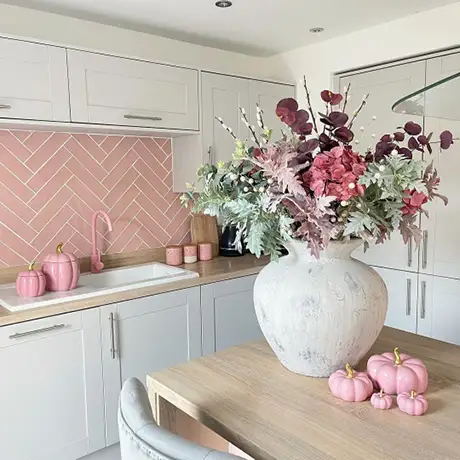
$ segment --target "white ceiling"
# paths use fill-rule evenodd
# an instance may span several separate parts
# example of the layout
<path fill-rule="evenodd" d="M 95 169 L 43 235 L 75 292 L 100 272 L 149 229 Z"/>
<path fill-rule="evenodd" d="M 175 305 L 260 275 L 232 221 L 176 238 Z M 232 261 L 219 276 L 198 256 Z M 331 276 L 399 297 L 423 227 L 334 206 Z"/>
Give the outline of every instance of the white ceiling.
<path fill-rule="evenodd" d="M 423 11 L 457 2 L 459 0 L 233 0 L 232 8 L 220 9 L 214 6 L 215 0 L 3 0 L 2 3 L 38 9 L 159 35 L 193 43 L 239 52 L 261 56 L 267 56 L 317 42 Z M 324 32 L 320 34 L 310 34 L 309 29 L 314 27 L 324 27 Z"/>

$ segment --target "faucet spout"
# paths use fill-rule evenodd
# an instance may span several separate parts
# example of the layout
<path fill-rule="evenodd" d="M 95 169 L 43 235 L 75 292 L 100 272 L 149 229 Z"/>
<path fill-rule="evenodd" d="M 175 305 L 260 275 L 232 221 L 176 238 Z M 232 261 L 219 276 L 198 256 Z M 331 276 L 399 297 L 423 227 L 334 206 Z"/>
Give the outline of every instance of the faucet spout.
<path fill-rule="evenodd" d="M 96 240 L 96 229 L 97 219 L 99 215 L 103 217 L 106 222 L 108 226 L 108 231 L 113 231 L 113 225 L 110 216 L 104 211 L 100 210 L 95 212 L 92 217 L 92 246 L 91 265 L 91 269 L 92 273 L 98 273 L 104 268 L 104 264 L 101 261 L 101 252 L 97 249 Z"/>

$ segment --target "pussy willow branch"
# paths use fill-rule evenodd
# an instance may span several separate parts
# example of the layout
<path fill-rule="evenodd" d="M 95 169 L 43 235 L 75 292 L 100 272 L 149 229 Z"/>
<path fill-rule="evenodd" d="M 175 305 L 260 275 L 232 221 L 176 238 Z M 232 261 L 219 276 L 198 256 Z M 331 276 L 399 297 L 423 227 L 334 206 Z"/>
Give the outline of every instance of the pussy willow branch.
<path fill-rule="evenodd" d="M 349 123 L 348 128 L 351 129 L 357 117 L 366 104 L 369 96 L 369 94 L 368 94 L 363 97 L 363 99 L 360 105 L 357 110 L 353 113 L 353 116 Z"/>
<path fill-rule="evenodd" d="M 305 75 L 303 78 L 303 82 L 306 95 L 307 105 L 308 111 L 309 111 L 312 118 L 312 121 L 315 132 L 319 135 L 318 126 L 317 128 L 316 118 L 312 107 L 310 95 L 308 88 L 306 77 Z"/>
<path fill-rule="evenodd" d="M 342 109 L 342 113 L 343 111 L 345 114 L 346 107 L 347 105 L 349 92 L 351 87 L 351 83 L 348 83 L 348 84 L 345 91 L 344 97 L 344 101 Z"/>
<path fill-rule="evenodd" d="M 250 131 L 254 141 L 259 148 L 261 147 L 261 144 L 255 132 L 255 130 L 253 126 L 251 126 L 247 117 L 245 110 L 241 107 L 240 108 L 240 112 L 242 116 L 242 120 Z"/>
<path fill-rule="evenodd" d="M 232 137 L 236 140 L 237 140 L 237 136 L 234 134 L 233 130 L 224 123 L 223 119 L 219 117 L 215 117 L 215 118 L 222 126 L 227 132 L 229 132 Z"/>

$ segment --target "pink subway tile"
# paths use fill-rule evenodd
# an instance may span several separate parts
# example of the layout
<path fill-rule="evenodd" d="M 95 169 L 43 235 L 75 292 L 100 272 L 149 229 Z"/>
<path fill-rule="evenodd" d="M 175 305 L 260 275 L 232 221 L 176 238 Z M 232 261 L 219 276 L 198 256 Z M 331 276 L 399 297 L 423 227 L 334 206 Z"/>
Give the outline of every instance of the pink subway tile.
<path fill-rule="evenodd" d="M 51 239 L 55 237 L 59 237 L 59 231 L 65 226 L 67 222 L 74 213 L 72 209 L 65 204 L 64 207 L 54 214 L 54 215 L 41 230 L 31 242 L 36 248 L 41 248 L 45 246 L 49 241 Z"/>
<path fill-rule="evenodd" d="M 140 193 L 139 189 L 134 185 L 130 185 L 127 189 L 115 204 L 109 211 L 110 214 L 113 219 L 117 219 L 130 204 L 134 202 L 136 198 Z"/>
<path fill-rule="evenodd" d="M 24 221 L 28 222 L 35 217 L 36 214 L 32 208 L 31 208 L 23 201 L 17 196 L 11 192 L 11 190 L 0 184 L 0 201 L 8 208 Z"/>
<path fill-rule="evenodd" d="M 106 135 L 102 135 L 92 134 L 90 136 L 93 141 L 99 146 L 106 140 L 107 136 Z"/>
<path fill-rule="evenodd" d="M 34 192 L 26 185 L 22 182 L 8 170 L 2 167 L 0 169 L 0 183 L 14 194 L 22 199 L 27 202 L 34 196 Z"/>
<path fill-rule="evenodd" d="M 23 145 L 24 144 L 9 131 L 5 130 L 0 130 L 0 144 L 1 144 L 18 158 L 22 161 L 26 161 L 30 157 L 31 153 L 29 149 Z"/>
<path fill-rule="evenodd" d="M 0 221 L 4 226 L 8 228 L 13 232 L 21 236 L 28 244 L 34 239 L 37 234 L 37 232 L 33 229 L 25 222 L 17 216 L 5 206 L 0 202 Z"/>
<path fill-rule="evenodd" d="M 190 230 L 190 221 L 191 217 L 187 215 L 187 218 L 181 223 L 175 226 L 173 230 L 170 232 L 172 236 L 171 237 L 167 244 L 180 244 L 181 242 L 188 233 Z"/>
<path fill-rule="evenodd" d="M 86 169 L 91 171 L 92 175 L 98 179 L 96 180 L 102 181 L 106 177 L 107 173 L 93 156 L 89 154 L 85 148 L 78 142 L 72 136 L 66 144 L 66 147 L 71 153 Z"/>
<path fill-rule="evenodd" d="M 140 206 L 140 208 L 144 211 L 154 220 L 162 227 L 165 228 L 169 225 L 170 221 L 163 213 L 155 204 L 155 203 L 148 198 L 145 194 L 141 193 L 137 196 L 136 201 Z"/>
<path fill-rule="evenodd" d="M 48 234 L 49 239 L 41 246 L 37 258 L 38 261 L 42 261 L 46 255 L 50 254 L 55 253 L 57 247 L 60 242 L 64 243 L 64 251 L 67 251 L 67 244 L 72 238 L 75 231 L 68 225 L 63 223 L 63 224 L 57 231 L 56 235 Z"/>
<path fill-rule="evenodd" d="M 125 247 L 122 248 L 120 252 L 132 252 L 136 251 L 138 247 L 142 244 L 142 241 L 136 233 L 131 238 L 128 242 Z"/>
<path fill-rule="evenodd" d="M 0 248 L 2 260 L 10 266 L 22 265 L 27 262 L 31 262 L 36 258 L 37 252 L 35 248 L 22 239 L 16 234 L 0 223 Z"/>
<path fill-rule="evenodd" d="M 54 133 L 50 132 L 38 131 L 33 131 L 28 138 L 23 141 L 25 146 L 29 149 L 32 153 L 37 151 L 52 135 Z"/>
<path fill-rule="evenodd" d="M 154 235 L 156 239 L 162 243 L 162 245 L 166 245 L 169 241 L 170 237 L 169 233 L 165 231 L 160 224 L 155 221 L 152 217 L 148 215 L 145 211 L 141 210 L 138 214 L 136 218 L 148 231 Z"/>
<path fill-rule="evenodd" d="M 29 181 L 27 181 L 27 185 L 37 192 L 40 189 L 49 181 L 62 166 L 66 164 L 71 155 L 68 150 L 64 147 L 63 147 L 55 154 L 31 177 Z"/>
<path fill-rule="evenodd" d="M 104 150 L 92 139 L 92 137 L 86 134 L 73 134 L 72 137 L 79 143 L 81 147 L 85 149 L 86 152 L 99 163 L 100 163 L 106 158 L 106 154 Z"/>
<path fill-rule="evenodd" d="M 157 176 L 161 179 L 167 175 L 169 171 L 165 168 L 160 160 L 156 158 L 154 154 L 146 148 L 142 142 L 138 141 L 134 146 L 133 149 L 149 168 L 153 170 Z"/>
<path fill-rule="evenodd" d="M 161 163 L 164 161 L 168 154 L 163 149 L 159 144 L 160 143 L 161 145 L 162 140 L 160 140 L 158 144 L 153 138 L 143 137 L 139 139 L 139 140 L 154 157 Z"/>
<path fill-rule="evenodd" d="M 130 168 L 117 184 L 112 189 L 106 196 L 103 201 L 108 208 L 113 207 L 131 185 L 136 183 L 139 174 L 134 168 Z"/>
<path fill-rule="evenodd" d="M 76 177 L 92 191 L 96 195 L 101 198 L 105 196 L 108 192 L 108 189 L 102 185 L 92 173 L 94 171 L 91 169 L 87 169 L 73 156 L 66 164 L 66 166 L 72 174 Z"/>
<path fill-rule="evenodd" d="M 110 191 L 121 179 L 128 169 L 132 168 L 136 162 L 138 158 L 137 154 L 131 149 L 124 157 L 110 172 L 101 183 Z"/>
<path fill-rule="evenodd" d="M 19 130 L 9 130 L 12 135 L 22 143 L 30 136 L 32 132 L 31 131 Z"/>
<path fill-rule="evenodd" d="M 174 216 L 174 217 L 166 228 L 165 230 L 168 232 L 172 233 L 177 227 L 178 224 L 180 224 L 190 217 L 190 210 L 184 207 Z"/>
<path fill-rule="evenodd" d="M 25 182 L 33 175 L 32 171 L 26 167 L 22 161 L 21 161 L 0 143 L 0 163 L 20 180 L 20 181 Z"/>
<path fill-rule="evenodd" d="M 172 155 L 168 155 L 168 156 L 163 163 L 163 168 L 164 166 L 165 170 L 170 171 L 172 170 Z"/>
<path fill-rule="evenodd" d="M 141 158 L 136 163 L 134 167 L 152 187 L 156 189 L 158 193 L 159 193 L 163 196 L 168 193 L 169 189 L 162 181 L 157 174 L 150 169 Z"/>
<path fill-rule="evenodd" d="M 123 136 L 107 136 L 105 140 L 100 144 L 101 148 L 107 153 L 105 154 L 110 154 L 115 147 L 123 140 Z"/>
<path fill-rule="evenodd" d="M 69 134 L 63 133 L 53 133 L 45 142 L 44 144 L 40 146 L 36 152 L 34 153 L 27 159 L 26 164 L 32 171 L 37 171 L 41 168 L 48 162 L 56 155 L 61 153 L 63 146 L 69 138 Z"/>
<path fill-rule="evenodd" d="M 97 196 L 82 182 L 74 175 L 67 183 L 68 187 L 86 203 L 93 211 L 100 210 L 107 211 L 107 206 L 105 206 L 101 198 Z"/>
<path fill-rule="evenodd" d="M 152 248 L 156 248 L 164 246 L 153 234 L 153 233 L 148 230 L 139 223 L 140 227 L 137 233 L 137 234 L 141 239 L 143 242 L 145 246 L 142 246 L 143 249 Z"/>
<path fill-rule="evenodd" d="M 111 171 L 126 155 L 131 149 L 135 143 L 136 143 L 137 139 L 132 137 L 124 137 L 115 147 L 105 159 L 101 164 L 103 168 L 107 171 Z"/>
<path fill-rule="evenodd" d="M 150 200 L 154 202 L 157 207 L 163 212 L 167 210 L 170 204 L 165 199 L 143 176 L 139 175 L 135 183 L 135 184 Z"/>

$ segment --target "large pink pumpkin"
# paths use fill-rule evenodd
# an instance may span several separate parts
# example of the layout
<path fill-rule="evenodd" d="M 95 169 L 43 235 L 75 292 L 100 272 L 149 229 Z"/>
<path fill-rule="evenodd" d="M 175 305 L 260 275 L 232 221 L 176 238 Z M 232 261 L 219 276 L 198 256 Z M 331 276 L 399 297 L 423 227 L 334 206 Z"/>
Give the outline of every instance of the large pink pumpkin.
<path fill-rule="evenodd" d="M 366 400 L 372 393 L 373 389 L 373 385 L 366 373 L 354 371 L 348 363 L 346 366 L 346 370 L 339 370 L 335 372 L 330 376 L 328 381 L 330 389 L 334 396 L 349 402 L 358 402 Z"/>
<path fill-rule="evenodd" d="M 401 354 L 398 348 L 395 348 L 393 353 L 384 353 L 380 355 L 371 356 L 368 361 L 367 368 L 368 373 L 377 388 L 384 390 L 385 393 L 394 395 L 414 390 L 420 393 L 424 393 L 428 386 L 428 373 L 426 368 L 422 361 L 405 354 Z"/>
<path fill-rule="evenodd" d="M 46 256 L 41 266 L 42 272 L 44 273 L 46 280 L 46 289 L 50 291 L 66 291 L 74 289 L 77 287 L 80 274 L 80 268 L 78 259 L 71 253 L 64 253 L 62 250 L 63 243 L 60 243 L 57 248 L 56 253 Z"/>
<path fill-rule="evenodd" d="M 45 277 L 42 271 L 33 269 L 35 262 L 32 262 L 29 266 L 27 271 L 22 272 L 18 274 L 16 282 L 16 288 L 18 295 L 28 298 L 38 297 L 43 295 L 45 291 L 46 281 Z"/>
<path fill-rule="evenodd" d="M 397 403 L 400 410 L 410 415 L 415 416 L 421 416 L 427 411 L 428 407 L 428 402 L 422 394 L 418 394 L 413 390 L 412 391 L 403 393 L 397 396 Z"/>

